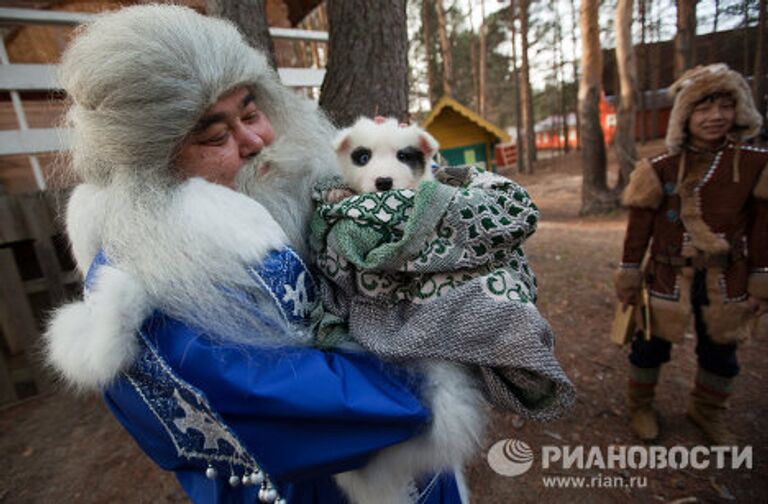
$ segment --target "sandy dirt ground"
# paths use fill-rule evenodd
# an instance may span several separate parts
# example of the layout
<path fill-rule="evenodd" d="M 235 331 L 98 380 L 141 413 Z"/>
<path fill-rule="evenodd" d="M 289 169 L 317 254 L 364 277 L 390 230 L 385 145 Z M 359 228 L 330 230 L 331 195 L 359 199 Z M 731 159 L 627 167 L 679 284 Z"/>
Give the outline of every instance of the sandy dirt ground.
<path fill-rule="evenodd" d="M 578 217 L 581 178 L 578 154 L 539 162 L 536 175 L 516 177 L 530 191 L 542 212 L 540 227 L 525 247 L 540 284 L 539 306 L 558 336 L 556 354 L 579 391 L 576 403 L 569 416 L 549 424 L 526 423 L 512 413 L 494 413 L 490 432 L 484 443 L 484 451 L 500 440 L 515 439 L 530 445 L 535 459 L 530 471 L 515 477 L 499 476 L 480 456 L 467 471 L 474 503 L 621 503 L 768 502 L 768 399 L 764 379 L 768 377 L 768 336 L 765 323 L 760 334 L 739 351 L 742 368 L 732 400 L 732 427 L 742 444 L 753 447 L 752 469 L 618 469 L 542 467 L 540 456 L 545 447 L 581 446 L 607 453 L 609 445 L 638 445 L 627 424 L 624 400 L 627 380 L 627 349 L 614 346 L 607 340 L 614 307 L 611 274 L 618 263 L 626 216 L 621 210 L 607 216 L 584 218 Z M 141 503 L 186 502 L 186 498 L 172 476 L 158 469 L 142 453 L 97 398 L 75 398 L 66 392 L 55 392 L 0 410 L 0 503 Z M 666 447 L 708 445 L 699 431 L 685 417 L 685 409 L 696 368 L 694 351 L 695 337 L 691 334 L 673 352 L 673 361 L 663 368 L 657 404 L 661 414 L 662 435 L 656 443 Z M 571 488 L 550 488 L 545 485 L 550 477 L 569 477 Z M 640 149 L 644 155 L 661 150 L 660 142 Z M 585 488 L 572 488 L 582 482 Z"/>

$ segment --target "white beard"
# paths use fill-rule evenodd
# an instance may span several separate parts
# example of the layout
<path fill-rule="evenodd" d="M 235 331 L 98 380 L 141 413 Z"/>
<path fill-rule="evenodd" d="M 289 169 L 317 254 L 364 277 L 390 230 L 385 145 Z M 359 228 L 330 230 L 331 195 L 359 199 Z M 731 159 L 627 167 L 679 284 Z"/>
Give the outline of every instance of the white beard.
<path fill-rule="evenodd" d="M 285 232 L 291 245 L 306 262 L 310 260 L 307 241 L 309 234 L 309 224 L 314 208 L 312 193 L 315 183 L 322 177 L 337 173 L 336 160 L 329 143 L 324 146 L 313 145 L 283 136 L 270 146 L 264 149 L 260 154 L 241 169 L 236 180 L 236 190 L 245 194 L 262 204 L 271 214 Z"/>
<path fill-rule="evenodd" d="M 81 271 L 86 271 L 96 251 L 103 248 L 111 264 L 132 276 L 145 290 L 152 306 L 221 340 L 246 344 L 306 344 L 312 337 L 285 325 L 267 292 L 248 274 L 247 267 L 258 265 L 268 252 L 283 248 L 288 242 L 285 233 L 261 204 L 225 187 L 195 178 L 167 190 L 146 191 L 146 187 L 135 187 L 129 184 L 114 184 L 104 189 L 84 184 L 74 192 L 69 204 L 67 225 Z M 255 305 L 274 323 L 269 324 L 252 312 Z M 244 295 L 231 296 L 233 290 Z"/>

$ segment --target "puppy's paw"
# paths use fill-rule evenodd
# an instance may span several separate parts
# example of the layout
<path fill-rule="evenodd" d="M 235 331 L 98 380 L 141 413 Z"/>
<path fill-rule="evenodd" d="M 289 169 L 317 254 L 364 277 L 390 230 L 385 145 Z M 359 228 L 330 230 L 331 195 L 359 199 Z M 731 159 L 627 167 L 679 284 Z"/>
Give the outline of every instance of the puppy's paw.
<path fill-rule="evenodd" d="M 355 192 L 348 188 L 333 188 L 325 192 L 323 199 L 328 203 L 337 203 L 348 197 L 352 196 L 356 194 Z"/>

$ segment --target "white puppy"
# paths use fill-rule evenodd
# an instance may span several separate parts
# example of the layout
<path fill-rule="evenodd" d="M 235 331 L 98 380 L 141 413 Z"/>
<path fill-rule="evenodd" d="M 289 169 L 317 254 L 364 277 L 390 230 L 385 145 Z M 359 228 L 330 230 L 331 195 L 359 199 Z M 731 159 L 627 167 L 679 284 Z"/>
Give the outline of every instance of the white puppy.
<path fill-rule="evenodd" d="M 393 189 L 414 189 L 420 182 L 433 179 L 431 167 L 433 159 L 439 148 L 438 142 L 428 133 L 417 126 L 398 123 L 397 119 L 378 116 L 373 120 L 362 116 L 354 125 L 339 132 L 333 145 L 338 157 L 340 171 L 345 180 L 358 193 L 382 191 Z"/>
<path fill-rule="evenodd" d="M 463 467 L 478 451 L 487 419 L 485 403 L 473 377 L 464 366 L 442 361 L 423 361 L 409 364 L 423 372 L 422 399 L 432 412 L 432 423 L 424 433 L 406 442 L 386 448 L 373 457 L 365 467 L 337 475 L 336 481 L 354 504 L 402 504 L 414 502 L 419 498 L 412 482 L 428 474 L 454 470 L 463 503 L 469 502 L 468 491 L 463 480 Z M 419 127 L 400 124 L 393 118 L 376 117 L 372 120 L 363 116 L 351 127 L 340 131 L 334 142 L 341 172 L 347 184 L 358 193 L 383 191 L 395 189 L 414 189 L 423 181 L 434 179 L 431 168 L 434 156 L 439 148 L 438 142 L 428 133 Z M 352 194 L 345 189 L 335 189 L 325 196 L 328 201 L 336 202 Z"/>

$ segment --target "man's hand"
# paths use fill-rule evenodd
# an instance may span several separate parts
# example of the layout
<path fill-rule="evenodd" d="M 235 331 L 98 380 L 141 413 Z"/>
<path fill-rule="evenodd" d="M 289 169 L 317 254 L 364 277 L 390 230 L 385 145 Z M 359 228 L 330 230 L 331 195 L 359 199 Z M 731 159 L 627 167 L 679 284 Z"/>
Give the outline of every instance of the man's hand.
<path fill-rule="evenodd" d="M 768 299 L 763 299 L 750 296 L 748 302 L 750 308 L 752 312 L 755 317 L 759 317 L 767 313 L 768 313 Z"/>

